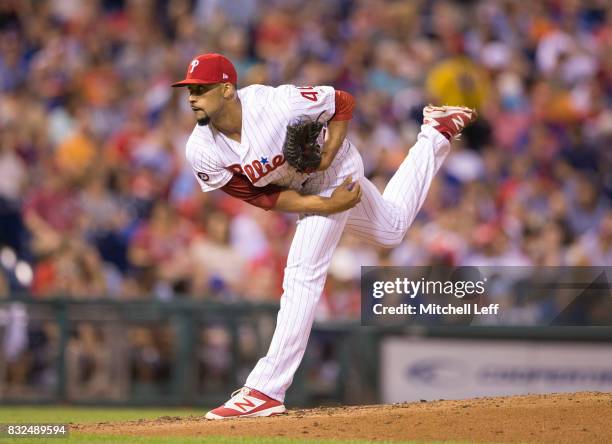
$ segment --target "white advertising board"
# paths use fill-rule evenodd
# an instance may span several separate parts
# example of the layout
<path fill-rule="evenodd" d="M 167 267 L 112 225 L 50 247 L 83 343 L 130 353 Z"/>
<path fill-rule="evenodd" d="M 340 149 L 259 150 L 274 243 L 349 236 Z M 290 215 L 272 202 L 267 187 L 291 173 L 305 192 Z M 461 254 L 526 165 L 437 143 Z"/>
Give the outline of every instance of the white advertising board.
<path fill-rule="evenodd" d="M 418 400 L 465 399 L 476 397 L 561 392 L 590 391 L 612 391 L 612 345 L 603 343 L 508 341 L 509 340 L 420 339 L 388 337 L 381 343 L 381 384 L 382 402 L 389 403 Z"/>

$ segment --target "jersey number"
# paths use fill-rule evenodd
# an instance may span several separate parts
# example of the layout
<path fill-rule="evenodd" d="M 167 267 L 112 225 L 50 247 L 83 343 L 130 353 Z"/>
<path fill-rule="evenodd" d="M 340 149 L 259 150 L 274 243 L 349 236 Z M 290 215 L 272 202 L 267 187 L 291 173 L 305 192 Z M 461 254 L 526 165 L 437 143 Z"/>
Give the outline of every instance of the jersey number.
<path fill-rule="evenodd" d="M 303 97 L 311 101 L 316 102 L 318 99 L 317 95 L 319 94 L 310 86 L 306 86 L 304 87 L 297 87 L 297 89 L 301 90 L 300 93 Z"/>

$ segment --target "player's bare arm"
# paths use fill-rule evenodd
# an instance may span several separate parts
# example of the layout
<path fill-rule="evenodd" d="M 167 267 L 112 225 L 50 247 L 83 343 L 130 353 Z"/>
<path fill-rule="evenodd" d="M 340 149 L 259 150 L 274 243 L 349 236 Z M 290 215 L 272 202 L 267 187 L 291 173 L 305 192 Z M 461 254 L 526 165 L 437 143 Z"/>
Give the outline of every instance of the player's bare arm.
<path fill-rule="evenodd" d="M 326 137 L 321 152 L 321 161 L 317 171 L 325 171 L 332 163 L 338 151 L 345 139 L 347 134 L 349 120 L 343 120 L 339 121 L 333 120 L 328 123 Z"/>
<path fill-rule="evenodd" d="M 361 185 L 352 181 L 352 177 L 348 177 L 342 184 L 335 189 L 329 197 L 312 194 L 301 194 L 297 191 L 270 184 L 263 187 L 255 187 L 243 174 L 235 174 L 227 184 L 220 188 L 224 192 L 235 198 L 239 199 L 265 210 L 273 210 L 281 212 L 321 214 L 326 215 L 345 211 L 352 208 L 360 202 L 362 194 Z"/>
<path fill-rule="evenodd" d="M 359 183 L 352 182 L 352 178 L 348 177 L 340 186 L 335 189 L 330 197 L 314 195 L 302 195 L 293 190 L 287 190 L 280 192 L 276 204 L 272 209 L 279 212 L 302 213 L 331 214 L 349 210 L 359 203 L 361 199 L 362 193 Z"/>

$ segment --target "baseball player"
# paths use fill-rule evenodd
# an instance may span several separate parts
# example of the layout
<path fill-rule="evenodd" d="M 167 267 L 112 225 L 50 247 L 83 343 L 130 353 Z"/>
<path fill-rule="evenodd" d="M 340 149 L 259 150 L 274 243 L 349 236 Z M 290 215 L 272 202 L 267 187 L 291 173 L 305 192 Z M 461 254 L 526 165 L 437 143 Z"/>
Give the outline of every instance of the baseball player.
<path fill-rule="evenodd" d="M 207 413 L 205 418 L 216 419 L 275 415 L 285 412 L 284 397 L 305 351 L 312 325 L 315 308 L 321 294 L 334 250 L 343 232 L 348 232 L 378 246 L 393 247 L 400 243 L 423 203 L 433 178 L 450 150 L 450 140 L 477 116 L 473 110 L 463 107 L 425 107 L 424 122 L 415 144 L 381 195 L 375 186 L 364 176 L 361 156 L 353 144 L 345 138 L 355 102 L 351 95 L 328 86 L 302 87 L 253 85 L 237 90 L 237 74 L 231 62 L 220 54 L 202 54 L 189 63 L 185 79 L 171 86 L 189 88 L 189 102 L 198 122 L 187 143 L 186 154 L 199 184 L 204 192 L 220 189 L 231 195 L 264 209 L 299 213 L 296 231 L 288 255 L 276 328 L 267 355 L 259 360 L 242 389 L 235 392 L 225 404 Z M 325 122 L 326 126 L 319 136 L 321 146 L 320 157 L 315 167 L 303 168 L 291 166 L 284 151 L 288 130 L 295 122 Z"/>

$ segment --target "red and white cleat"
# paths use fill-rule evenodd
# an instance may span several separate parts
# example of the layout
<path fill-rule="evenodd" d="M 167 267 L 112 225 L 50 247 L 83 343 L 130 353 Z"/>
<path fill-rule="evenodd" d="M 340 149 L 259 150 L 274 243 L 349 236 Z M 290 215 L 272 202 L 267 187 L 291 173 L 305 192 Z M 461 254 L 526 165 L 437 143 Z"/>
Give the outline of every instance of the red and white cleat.
<path fill-rule="evenodd" d="M 446 137 L 449 141 L 457 137 L 466 126 L 476 120 L 477 116 L 476 111 L 468 107 L 452 106 L 435 106 L 429 105 L 424 108 L 423 113 L 424 118 L 423 123 L 431 126 Z"/>
<path fill-rule="evenodd" d="M 232 393 L 232 397 L 223 405 L 215 409 L 208 412 L 204 418 L 213 420 L 246 417 L 263 417 L 276 415 L 284 413 L 286 409 L 282 403 L 256 390 L 245 387 Z"/>

